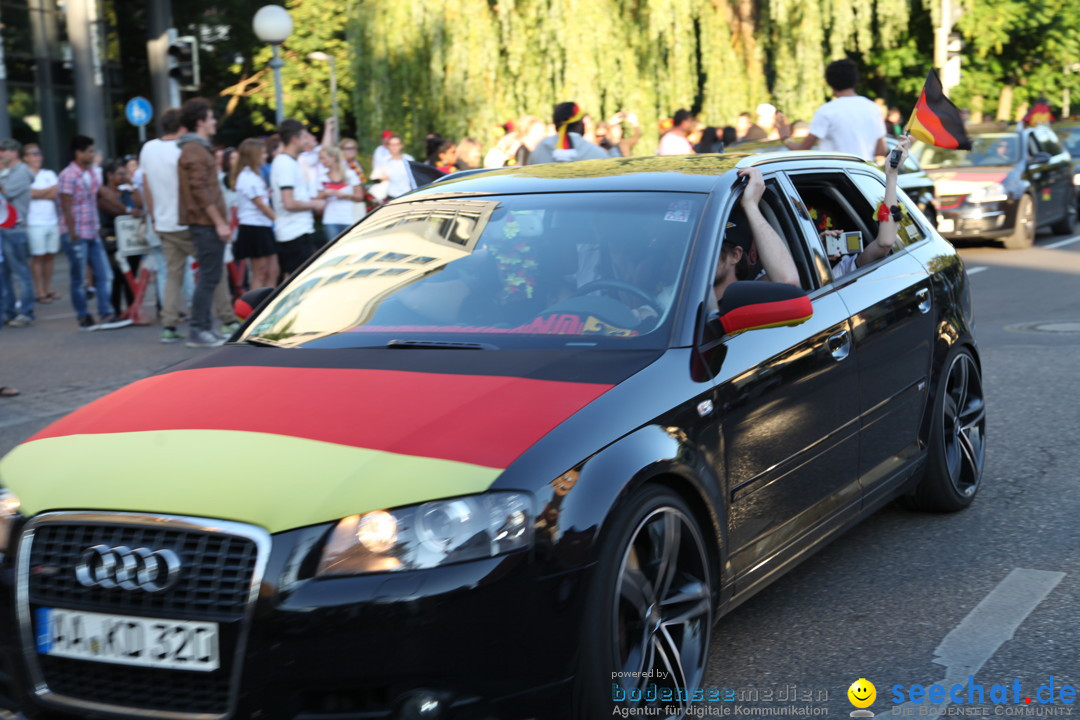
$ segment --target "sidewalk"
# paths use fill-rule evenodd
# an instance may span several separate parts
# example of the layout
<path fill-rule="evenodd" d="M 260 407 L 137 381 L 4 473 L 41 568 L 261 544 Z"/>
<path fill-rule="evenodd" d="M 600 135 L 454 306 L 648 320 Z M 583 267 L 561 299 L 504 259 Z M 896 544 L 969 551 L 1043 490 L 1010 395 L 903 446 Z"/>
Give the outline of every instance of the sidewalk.
<path fill-rule="evenodd" d="M 4 327 L 0 332 L 0 384 L 19 388 L 21 396 L 0 399 L 0 455 L 54 419 L 122 386 L 174 364 L 208 351 L 188 348 L 183 343 L 165 344 L 160 342 L 161 325 L 157 323 L 154 288 L 150 285 L 144 305 L 147 317 L 155 321 L 153 325 L 87 332 L 79 331 L 70 299 L 67 262 L 62 253 L 56 260 L 53 288 L 63 296 L 61 300 L 35 306 L 36 322 L 27 328 Z M 92 312 L 96 313 L 96 305 L 91 301 Z"/>

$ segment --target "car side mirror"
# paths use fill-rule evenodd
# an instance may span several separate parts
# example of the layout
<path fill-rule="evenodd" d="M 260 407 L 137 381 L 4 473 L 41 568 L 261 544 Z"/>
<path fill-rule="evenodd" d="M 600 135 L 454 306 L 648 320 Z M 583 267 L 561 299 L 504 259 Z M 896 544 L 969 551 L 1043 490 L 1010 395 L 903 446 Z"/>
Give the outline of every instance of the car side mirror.
<path fill-rule="evenodd" d="M 1028 165 L 1037 165 L 1049 163 L 1052 157 L 1048 152 L 1037 152 L 1030 157 L 1028 161 Z"/>
<path fill-rule="evenodd" d="M 783 283 L 756 281 L 741 281 L 733 283 L 726 288 L 717 312 L 711 314 L 709 320 L 718 334 L 734 335 L 745 331 L 766 328 L 799 325 L 813 316 L 813 308 L 809 298 L 801 288 Z"/>
<path fill-rule="evenodd" d="M 249 290 L 234 301 L 234 312 L 239 320 L 244 321 L 248 319 L 254 312 L 266 299 L 273 292 L 274 288 L 266 287 Z"/>

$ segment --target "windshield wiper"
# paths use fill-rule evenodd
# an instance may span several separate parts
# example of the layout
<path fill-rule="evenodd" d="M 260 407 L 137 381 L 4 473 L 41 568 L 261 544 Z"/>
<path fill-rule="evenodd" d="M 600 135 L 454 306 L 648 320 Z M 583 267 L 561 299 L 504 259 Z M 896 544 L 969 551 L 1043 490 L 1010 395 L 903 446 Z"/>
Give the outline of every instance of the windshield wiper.
<path fill-rule="evenodd" d="M 249 336 L 242 341 L 244 343 L 262 347 L 271 347 L 280 349 L 286 347 L 278 343 L 255 336 Z"/>
<path fill-rule="evenodd" d="M 395 339 L 387 342 L 386 347 L 392 349 L 415 349 L 419 348 L 430 349 L 449 349 L 472 350 L 498 350 L 497 346 L 486 343 L 465 342 L 422 340 L 409 340 Z"/>

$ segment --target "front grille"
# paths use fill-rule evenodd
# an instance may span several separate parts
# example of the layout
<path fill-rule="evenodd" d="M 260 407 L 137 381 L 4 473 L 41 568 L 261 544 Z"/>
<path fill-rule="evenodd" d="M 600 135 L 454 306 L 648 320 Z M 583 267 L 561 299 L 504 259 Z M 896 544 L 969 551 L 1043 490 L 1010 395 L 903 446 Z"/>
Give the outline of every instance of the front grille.
<path fill-rule="evenodd" d="M 943 209 L 949 209 L 957 207 L 962 204 L 967 195 L 946 195 L 944 196 L 939 196 L 939 207 Z"/>
<path fill-rule="evenodd" d="M 160 711 L 199 714 L 224 714 L 229 706 L 229 676 L 221 670 L 209 673 L 134 667 L 76 660 L 43 655 L 38 657 L 50 691 L 69 697 L 126 707 Z"/>
<path fill-rule="evenodd" d="M 59 513 L 28 524 L 29 542 L 24 542 L 19 562 L 19 583 L 27 590 L 19 611 L 34 678 L 48 689 L 44 697 L 62 706 L 79 708 L 91 703 L 131 715 L 160 711 L 175 716 L 228 716 L 236 695 L 231 683 L 246 634 L 253 585 L 260 580 L 270 541 L 253 528 L 237 524 L 173 518 L 118 515 L 114 523 L 108 514 Z M 208 672 L 141 667 L 58 657 L 34 652 L 34 611 L 42 606 L 112 614 L 216 622 L 219 629 L 219 669 Z M 74 571 L 85 551 L 95 545 L 174 551 L 182 564 L 175 586 L 160 592 L 82 586 Z"/>
<path fill-rule="evenodd" d="M 229 535 L 150 527 L 77 524 L 45 524 L 35 531 L 31 549 L 29 586 L 30 600 L 33 605 L 188 619 L 236 620 L 242 618 L 249 596 L 257 555 L 256 544 L 248 538 Z M 115 588 L 85 587 L 75 578 L 75 568 L 82 554 L 93 545 L 136 548 L 171 549 L 182 559 L 182 569 L 177 584 L 166 592 L 153 593 Z"/>

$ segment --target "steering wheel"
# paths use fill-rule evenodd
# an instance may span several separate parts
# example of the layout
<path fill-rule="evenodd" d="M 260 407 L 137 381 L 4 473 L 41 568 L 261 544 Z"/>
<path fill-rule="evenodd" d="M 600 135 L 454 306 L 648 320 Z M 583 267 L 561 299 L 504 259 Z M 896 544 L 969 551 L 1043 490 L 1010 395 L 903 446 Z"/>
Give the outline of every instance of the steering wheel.
<path fill-rule="evenodd" d="M 634 285 L 623 281 L 606 279 L 599 279 L 587 283 L 579 288 L 573 293 L 574 297 L 585 295 L 598 290 L 605 289 L 614 290 L 629 293 L 640 299 L 659 316 L 663 314 L 663 307 L 659 300 Z"/>

